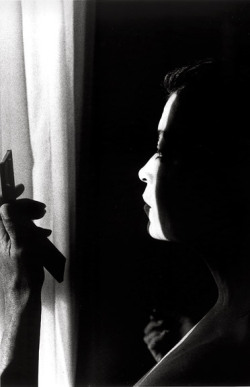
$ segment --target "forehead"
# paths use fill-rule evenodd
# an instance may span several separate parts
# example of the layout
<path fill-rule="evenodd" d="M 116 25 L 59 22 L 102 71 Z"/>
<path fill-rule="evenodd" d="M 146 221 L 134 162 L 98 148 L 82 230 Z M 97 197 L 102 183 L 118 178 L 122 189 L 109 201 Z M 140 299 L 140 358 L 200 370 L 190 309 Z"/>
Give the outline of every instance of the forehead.
<path fill-rule="evenodd" d="M 178 94 L 174 93 L 173 92 L 167 101 L 163 110 L 163 112 L 159 122 L 158 127 L 159 134 L 165 131 L 167 131 L 166 130 L 171 119 L 172 114 L 173 110 L 173 106 L 176 100 Z"/>

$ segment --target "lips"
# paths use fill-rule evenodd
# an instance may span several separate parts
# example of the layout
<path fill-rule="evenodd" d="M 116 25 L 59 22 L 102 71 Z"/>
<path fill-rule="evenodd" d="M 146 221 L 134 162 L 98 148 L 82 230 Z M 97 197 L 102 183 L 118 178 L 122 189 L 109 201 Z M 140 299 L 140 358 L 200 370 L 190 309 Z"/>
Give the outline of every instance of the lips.
<path fill-rule="evenodd" d="M 147 204 L 144 205 L 144 210 L 148 217 L 149 213 L 151 207 Z"/>

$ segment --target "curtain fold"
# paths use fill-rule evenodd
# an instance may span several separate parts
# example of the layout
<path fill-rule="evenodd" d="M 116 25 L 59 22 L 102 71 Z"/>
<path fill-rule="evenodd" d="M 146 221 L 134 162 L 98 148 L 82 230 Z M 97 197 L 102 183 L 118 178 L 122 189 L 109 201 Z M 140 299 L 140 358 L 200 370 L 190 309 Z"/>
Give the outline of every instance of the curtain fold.
<path fill-rule="evenodd" d="M 29 123 L 27 111 L 27 99 L 22 36 L 21 3 L 16 1 L 0 1 L 0 158 L 2 159 L 7 149 L 12 149 L 14 160 L 15 177 L 16 183 L 22 182 L 25 186 L 25 195 L 32 198 L 32 179 L 33 157 L 31 147 L 29 132 Z M 4 306 L 3 294 L 1 290 L 0 295 L 0 334 L 2 335 L 3 328 Z"/>
<path fill-rule="evenodd" d="M 46 278 L 43 290 L 43 303 L 40 348 L 39 382 L 40 386 L 72 386 L 74 379 L 74 369 L 73 358 L 74 348 L 73 325 L 72 316 L 74 315 L 68 280 L 69 252 L 69 204 L 70 190 L 74 190 L 71 182 L 69 186 L 69 164 L 74 162 L 74 145 L 72 140 L 75 136 L 74 129 L 73 73 L 73 1 L 36 1 L 22 0 L 22 9 L 24 57 L 26 78 L 30 139 L 34 161 L 32 178 L 33 182 L 33 199 L 47 203 L 47 214 L 38 224 L 52 229 L 52 241 L 67 258 L 65 277 L 63 284 L 57 284 L 51 276 L 46 274 Z"/>
<path fill-rule="evenodd" d="M 83 50 L 83 37 L 74 37 L 74 19 L 77 18 L 78 27 L 85 23 L 87 0 L 75 2 L 79 11 L 76 16 L 74 12 L 74 0 L 36 0 L 6 1 L 1 0 L 0 5 L 0 158 L 8 148 L 13 150 L 16 183 L 25 183 L 25 196 L 47 203 L 47 212 L 44 218 L 37 222 L 40 226 L 52 229 L 52 241 L 67 259 L 64 282 L 60 285 L 46 272 L 42 298 L 42 317 L 40 347 L 39 386 L 54 387 L 74 386 L 76 359 L 77 329 L 76 307 L 70 279 L 71 247 L 74 243 L 75 199 L 75 148 L 76 144 L 75 139 L 75 91 L 74 82 L 77 77 L 77 94 L 82 95 L 83 70 L 76 69 L 74 59 L 76 50 L 79 58 L 79 50 Z M 0 297 L 1 316 L 4 310 L 4 304 Z M 85 28 L 80 29 L 83 33 Z"/>

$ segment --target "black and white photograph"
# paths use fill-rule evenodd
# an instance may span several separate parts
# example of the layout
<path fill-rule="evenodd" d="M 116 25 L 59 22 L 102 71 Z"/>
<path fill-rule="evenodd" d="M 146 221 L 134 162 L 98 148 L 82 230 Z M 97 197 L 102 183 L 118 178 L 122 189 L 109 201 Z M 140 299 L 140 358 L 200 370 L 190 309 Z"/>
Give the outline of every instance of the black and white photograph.
<path fill-rule="evenodd" d="M 0 367 L 1 387 L 15 387 L 250 386 L 250 0 L 0 0 L 0 341 Z"/>

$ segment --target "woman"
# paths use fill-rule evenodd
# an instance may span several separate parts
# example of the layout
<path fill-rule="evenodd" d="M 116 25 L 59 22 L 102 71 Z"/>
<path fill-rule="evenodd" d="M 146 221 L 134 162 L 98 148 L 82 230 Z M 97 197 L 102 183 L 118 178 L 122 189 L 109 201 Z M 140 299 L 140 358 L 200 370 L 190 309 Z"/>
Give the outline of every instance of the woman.
<path fill-rule="evenodd" d="M 249 321 L 250 301 L 250 264 L 248 243 L 250 223 L 250 180 L 249 176 L 250 162 L 250 144 L 247 89 L 246 77 L 242 81 L 236 72 L 231 78 L 229 69 L 209 62 L 197 65 L 180 69 L 167 76 L 166 83 L 170 94 L 159 123 L 159 139 L 156 153 L 140 171 L 140 179 L 147 184 L 143 196 L 149 220 L 148 232 L 154 238 L 188 244 L 206 259 L 218 286 L 218 299 L 215 305 L 199 323 L 146 375 L 138 382 L 137 386 L 178 385 L 250 385 L 248 360 L 250 353 Z M 42 261 L 36 259 L 37 241 L 48 235 L 50 231 L 30 227 L 30 220 L 41 218 L 45 213 L 45 207 L 41 202 L 20 200 L 0 206 L 0 265 L 1 283 L 5 297 L 5 325 L 0 348 L 0 370 L 2 386 L 13 385 L 37 386 L 39 337 L 41 310 L 41 290 L 43 282 L 43 272 Z M 22 192 L 23 187 L 17 187 L 16 197 Z"/>
<path fill-rule="evenodd" d="M 218 288 L 218 299 L 214 306 L 162 360 L 138 382 L 136 386 L 181 385 L 250 385 L 250 257 L 249 235 L 250 231 L 250 130 L 248 88 L 247 76 L 241 77 L 241 72 L 237 69 L 207 61 L 194 65 L 181 68 L 167 75 L 165 81 L 169 96 L 159 123 L 158 130 L 159 139 L 156 152 L 139 172 L 139 177 L 147 185 L 143 194 L 145 209 L 149 219 L 148 231 L 153 238 L 187 244 L 205 259 L 212 273 Z"/>

